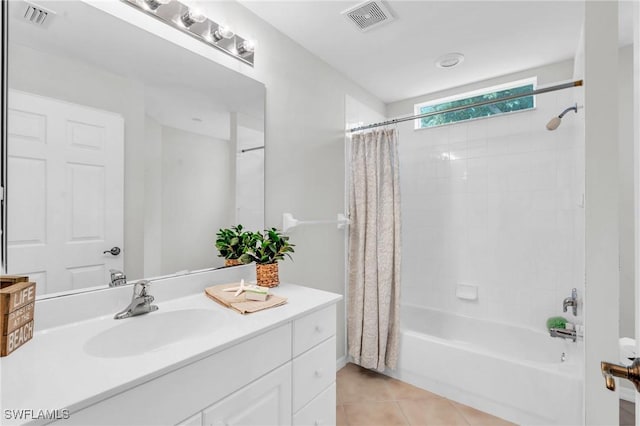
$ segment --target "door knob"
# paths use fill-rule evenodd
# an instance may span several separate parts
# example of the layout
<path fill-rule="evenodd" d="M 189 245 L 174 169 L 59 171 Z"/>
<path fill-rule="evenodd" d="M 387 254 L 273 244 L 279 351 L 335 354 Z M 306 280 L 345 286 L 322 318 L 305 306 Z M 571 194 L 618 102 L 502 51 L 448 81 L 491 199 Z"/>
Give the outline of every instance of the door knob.
<path fill-rule="evenodd" d="M 626 366 L 605 362 L 601 362 L 601 368 L 602 374 L 605 379 L 605 384 L 608 390 L 615 391 L 615 384 L 614 377 L 623 378 L 632 382 L 639 393 L 640 391 L 640 358 L 636 358 L 633 362 L 631 366 Z"/>
<path fill-rule="evenodd" d="M 104 251 L 103 254 L 107 254 L 108 253 L 114 256 L 116 256 L 120 254 L 121 253 L 121 249 L 119 247 L 115 246 L 109 250 Z"/>

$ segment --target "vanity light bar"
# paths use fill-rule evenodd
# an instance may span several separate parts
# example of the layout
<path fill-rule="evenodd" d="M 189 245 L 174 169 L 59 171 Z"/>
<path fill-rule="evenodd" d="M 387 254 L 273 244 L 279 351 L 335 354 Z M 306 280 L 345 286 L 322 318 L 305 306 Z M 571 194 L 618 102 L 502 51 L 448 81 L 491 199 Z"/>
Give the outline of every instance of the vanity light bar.
<path fill-rule="evenodd" d="M 202 42 L 219 50 L 251 66 L 254 66 L 255 48 L 255 42 L 233 33 L 227 25 L 217 23 L 184 4 L 174 0 L 120 0 L 125 3 L 195 38 Z"/>

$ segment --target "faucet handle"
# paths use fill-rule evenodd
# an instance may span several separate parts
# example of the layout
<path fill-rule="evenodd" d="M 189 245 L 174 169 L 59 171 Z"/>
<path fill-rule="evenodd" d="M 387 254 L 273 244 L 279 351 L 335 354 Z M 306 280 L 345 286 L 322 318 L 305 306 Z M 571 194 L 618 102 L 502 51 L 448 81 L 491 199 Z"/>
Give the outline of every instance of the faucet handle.
<path fill-rule="evenodd" d="M 151 284 L 151 282 L 147 280 L 141 280 L 137 282 L 136 282 L 134 286 L 134 295 L 138 295 L 139 296 L 144 297 L 148 295 L 147 291 Z M 139 292 L 138 290 L 138 285 L 140 288 Z"/>
<path fill-rule="evenodd" d="M 124 272 L 116 269 L 109 269 L 110 275 L 112 281 L 116 279 L 124 279 L 125 277 L 125 276 Z"/>

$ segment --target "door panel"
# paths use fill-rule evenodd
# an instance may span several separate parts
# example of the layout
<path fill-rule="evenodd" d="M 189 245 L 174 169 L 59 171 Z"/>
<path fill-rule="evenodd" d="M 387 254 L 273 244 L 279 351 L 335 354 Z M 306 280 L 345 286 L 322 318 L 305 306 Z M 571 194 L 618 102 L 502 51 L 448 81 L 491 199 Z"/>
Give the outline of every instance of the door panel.
<path fill-rule="evenodd" d="M 124 124 L 121 117 L 109 112 L 17 91 L 11 91 L 9 97 L 9 179 L 11 183 L 11 197 L 8 228 L 9 260 L 8 273 L 30 275 L 38 284 L 38 294 L 84 288 L 108 283 L 109 268 L 123 269 L 123 257 L 102 253 L 114 246 L 123 247 L 123 180 Z"/>

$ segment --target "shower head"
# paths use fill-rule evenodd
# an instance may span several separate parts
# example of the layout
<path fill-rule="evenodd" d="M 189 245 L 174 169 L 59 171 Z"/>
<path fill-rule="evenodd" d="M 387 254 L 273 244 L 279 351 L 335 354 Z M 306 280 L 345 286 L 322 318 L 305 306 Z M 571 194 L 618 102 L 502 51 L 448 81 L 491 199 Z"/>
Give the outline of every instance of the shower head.
<path fill-rule="evenodd" d="M 570 111 L 573 111 L 577 113 L 578 108 L 577 104 L 575 104 L 571 107 L 567 108 L 558 116 L 553 118 L 547 123 L 546 128 L 551 131 L 556 130 L 559 126 L 564 115 Z"/>

